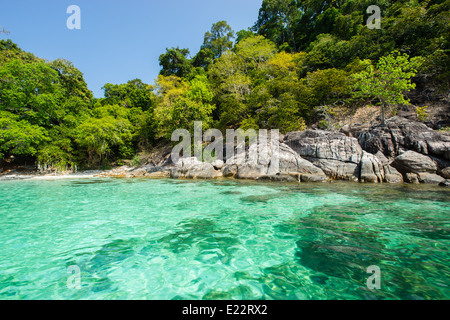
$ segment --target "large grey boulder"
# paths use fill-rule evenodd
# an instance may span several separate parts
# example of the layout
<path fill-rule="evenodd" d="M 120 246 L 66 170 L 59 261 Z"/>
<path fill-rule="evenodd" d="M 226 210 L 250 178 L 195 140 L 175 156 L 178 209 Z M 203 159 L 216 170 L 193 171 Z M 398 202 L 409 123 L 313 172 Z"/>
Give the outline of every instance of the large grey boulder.
<path fill-rule="evenodd" d="M 375 183 L 384 181 L 384 171 L 383 164 L 376 156 L 371 154 L 364 151 L 361 159 L 360 166 L 360 182 L 370 182 Z"/>
<path fill-rule="evenodd" d="M 234 177 L 236 175 L 237 171 L 238 168 L 236 164 L 227 164 L 229 165 L 225 165 L 222 169 L 222 173 L 224 177 Z"/>
<path fill-rule="evenodd" d="M 393 183 L 402 183 L 404 182 L 403 175 L 390 165 L 390 162 L 384 155 L 381 151 L 379 151 L 374 155 L 378 160 L 380 163 L 381 161 L 382 168 L 380 168 L 380 173 L 383 177 L 383 182 L 395 184 Z M 376 168 L 376 166 L 373 167 Z"/>
<path fill-rule="evenodd" d="M 330 159 L 323 159 L 317 158 L 315 159 L 309 159 L 313 164 L 321 169 L 326 175 L 332 179 L 339 180 L 343 180 L 352 181 L 356 182 L 359 181 L 360 169 L 359 165 L 355 163 L 336 160 Z"/>
<path fill-rule="evenodd" d="M 436 173 L 442 177 L 449 179 L 450 173 L 447 168 L 450 164 L 450 136 L 435 131 L 424 124 L 401 117 L 396 116 L 386 120 L 386 126 L 378 126 L 358 131 L 350 130 L 352 135 L 356 135 L 361 146 L 367 152 L 380 154 L 381 153 L 392 161 L 391 166 L 399 171 L 404 177 L 407 182 L 414 183 L 430 183 L 435 184 L 442 179 L 437 177 Z M 425 175 L 425 173 L 434 175 Z"/>
<path fill-rule="evenodd" d="M 223 161 L 219 159 L 218 159 L 213 162 L 212 163 L 213 167 L 217 170 L 221 170 L 225 165 Z"/>
<path fill-rule="evenodd" d="M 400 173 L 393 167 L 389 165 L 383 167 L 384 173 L 384 182 L 389 183 L 395 184 L 396 183 L 402 183 L 404 182 L 403 175 Z"/>
<path fill-rule="evenodd" d="M 322 170 L 300 156 L 286 144 L 268 140 L 266 145 L 255 143 L 249 147 L 245 157 L 241 154 L 227 160 L 226 165 L 223 170 L 224 176 L 231 176 L 235 172 L 234 177 L 240 179 L 264 179 L 280 181 L 306 181 L 311 182 L 326 181 L 327 177 Z"/>
<path fill-rule="evenodd" d="M 442 169 L 437 173 L 446 179 L 450 179 L 450 167 L 446 167 Z"/>
<path fill-rule="evenodd" d="M 289 132 L 284 138 L 284 142 L 302 157 L 308 160 L 316 166 L 322 169 L 325 174 L 331 178 L 336 179 L 345 180 L 358 181 L 360 176 L 360 169 L 359 165 L 363 155 L 363 151 L 356 138 L 349 137 L 342 133 L 319 130 L 306 130 L 301 132 Z"/>
<path fill-rule="evenodd" d="M 422 123 L 396 116 L 386 120 L 386 126 L 377 126 L 361 132 L 353 132 L 352 134 L 358 137 L 359 142 L 362 148 L 366 151 L 374 154 L 380 151 L 389 158 L 393 158 L 399 155 L 404 151 L 409 150 L 415 151 L 422 154 L 450 160 L 450 136 L 435 131 Z"/>
<path fill-rule="evenodd" d="M 196 157 L 192 157 L 190 158 L 182 158 L 176 163 L 174 168 L 170 172 L 171 178 L 178 179 L 182 178 L 191 179 L 213 179 L 222 176 L 221 172 L 215 169 L 211 163 L 204 162 L 200 162 Z"/>
<path fill-rule="evenodd" d="M 283 141 L 290 146 L 302 157 L 310 161 L 316 166 L 322 169 L 327 176 L 333 179 L 377 183 L 375 182 L 403 183 L 403 177 L 396 169 L 391 166 L 388 159 L 380 152 L 372 154 L 363 150 L 356 138 L 347 136 L 343 133 L 331 132 L 320 130 L 306 130 L 302 132 L 292 132 L 287 134 Z"/>
<path fill-rule="evenodd" d="M 420 183 L 430 184 L 434 184 L 438 185 L 446 180 L 442 177 L 436 174 L 432 173 L 419 173 L 418 175 Z"/>
<path fill-rule="evenodd" d="M 289 146 L 301 156 L 307 159 L 311 158 L 316 159 L 325 159 L 342 161 L 346 162 L 359 163 L 363 154 L 363 151 L 356 138 L 349 137 L 342 133 L 338 132 L 332 132 L 321 130 L 311 130 L 310 129 L 300 132 L 291 132 L 285 135 L 283 142 Z"/>
<path fill-rule="evenodd" d="M 348 127 L 348 136 L 341 132 L 332 132 L 320 130 L 309 130 L 287 133 L 280 141 L 270 140 L 263 144 L 255 143 L 245 149 L 245 153 L 233 156 L 228 155 L 225 163 L 217 161 L 212 164 L 199 162 L 196 158 L 182 159 L 171 172 L 173 178 L 214 178 L 222 176 L 243 179 L 264 179 L 276 181 L 325 181 L 329 178 L 334 179 L 378 183 L 376 182 L 399 183 L 407 182 L 439 184 L 450 178 L 450 136 L 441 134 L 420 123 L 399 117 L 392 117 L 386 121 L 386 126 L 367 127 L 354 130 Z M 278 155 L 275 161 L 274 154 Z M 238 149 L 233 143 L 234 148 Z"/>
<path fill-rule="evenodd" d="M 400 171 L 405 176 L 405 180 L 410 183 L 416 183 L 435 184 L 437 185 L 444 182 L 445 178 L 437 174 L 436 173 L 438 167 L 435 161 L 429 157 L 419 153 L 412 151 L 407 151 L 394 159 L 392 165 Z M 441 175 L 446 174 L 446 171 L 440 170 Z"/>
<path fill-rule="evenodd" d="M 147 174 L 147 170 L 143 168 L 138 168 L 136 169 L 131 171 L 127 174 L 126 175 L 127 178 L 138 178 L 145 177 Z"/>
<path fill-rule="evenodd" d="M 414 173 L 406 173 L 405 176 L 405 181 L 412 184 L 420 184 L 419 178 L 418 174 Z"/>
<path fill-rule="evenodd" d="M 407 151 L 400 155 L 395 158 L 391 165 L 395 168 L 400 172 L 404 174 L 409 173 L 436 173 L 437 169 L 437 165 L 431 158 L 427 156 L 414 151 Z"/>

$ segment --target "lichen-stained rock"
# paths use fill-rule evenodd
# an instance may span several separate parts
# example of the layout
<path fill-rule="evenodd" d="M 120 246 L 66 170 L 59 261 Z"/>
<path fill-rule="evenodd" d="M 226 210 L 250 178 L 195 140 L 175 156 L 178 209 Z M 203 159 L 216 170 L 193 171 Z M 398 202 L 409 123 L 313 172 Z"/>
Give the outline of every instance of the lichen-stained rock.
<path fill-rule="evenodd" d="M 331 178 L 342 180 L 358 181 L 360 176 L 360 169 L 359 165 L 363 155 L 363 151 L 356 138 L 349 137 L 342 133 L 319 130 L 306 130 L 301 132 L 289 132 L 284 138 L 284 142 L 302 157 L 308 160 L 316 166 L 323 170 L 324 173 Z"/>
<path fill-rule="evenodd" d="M 450 137 L 434 131 L 423 124 L 399 117 L 392 117 L 386 121 L 386 126 L 362 127 L 355 130 L 349 127 L 345 132 L 353 136 L 348 136 L 342 132 L 334 132 L 319 130 L 309 130 L 288 133 L 280 140 L 271 140 L 261 144 L 256 143 L 246 148 L 246 152 L 235 156 L 227 155 L 226 162 L 217 161 L 212 164 L 202 163 L 195 158 L 183 159 L 171 172 L 171 177 L 197 178 L 234 177 L 240 179 L 255 179 L 278 181 L 307 182 L 325 181 L 329 179 L 369 182 L 403 183 L 405 181 L 411 183 L 428 183 L 437 184 L 450 177 Z M 275 153 L 279 156 L 274 158 Z"/>
<path fill-rule="evenodd" d="M 392 162 L 392 166 L 398 169 L 404 175 L 407 182 L 415 184 L 419 183 L 432 184 L 439 184 L 445 181 L 445 178 L 437 174 L 436 175 L 437 166 L 435 162 L 429 157 L 419 153 L 412 151 L 407 151 L 399 156 Z"/>
<path fill-rule="evenodd" d="M 178 179 L 182 178 L 191 179 L 213 179 L 222 176 L 221 171 L 216 171 L 211 163 L 201 162 L 195 157 L 189 158 L 183 158 L 178 161 L 175 166 L 170 172 L 171 178 Z"/>
<path fill-rule="evenodd" d="M 375 155 L 373 155 L 364 151 L 363 156 L 361 160 L 360 167 L 360 182 L 370 182 L 375 183 L 379 182 L 394 183 L 402 183 L 404 182 L 402 174 L 397 171 L 396 169 L 389 165 L 388 160 L 382 154 L 378 153 Z"/>
<path fill-rule="evenodd" d="M 162 167 L 150 165 L 145 165 L 141 167 L 134 167 L 124 166 L 100 173 L 96 176 L 103 177 L 128 178 L 164 178 L 169 176 L 169 169 L 166 167 Z"/>
<path fill-rule="evenodd" d="M 431 158 L 427 156 L 414 151 L 407 151 L 400 155 L 395 158 L 391 165 L 403 174 L 410 173 L 436 173 L 437 169 L 437 165 Z"/>
<path fill-rule="evenodd" d="M 449 178 L 449 173 L 445 168 L 449 166 L 450 154 L 450 136 L 435 131 L 422 123 L 395 116 L 386 121 L 386 126 L 377 126 L 363 132 L 351 132 L 356 135 L 361 146 L 365 151 L 377 154 L 379 159 L 382 158 L 381 154 L 392 160 L 391 167 L 397 169 L 404 177 L 406 182 L 413 183 L 428 183 L 435 184 L 442 179 L 437 176 L 436 173 L 444 178 Z M 385 166 L 385 180 L 396 180 L 397 173 L 393 176 L 386 174 L 387 169 Z"/>
<path fill-rule="evenodd" d="M 290 172 L 295 172 L 300 173 L 301 177 L 310 177 L 309 181 L 315 180 L 311 177 L 315 176 L 316 181 L 322 181 L 326 180 L 326 176 L 322 170 L 300 156 L 286 144 L 282 143 L 280 144 L 279 163 L 279 172 L 283 173 Z"/>
<path fill-rule="evenodd" d="M 111 170 L 104 172 L 101 173 L 97 176 L 104 177 L 117 177 L 124 178 L 129 177 L 130 174 L 135 168 L 127 166 L 120 166 L 122 167 L 115 168 Z"/>
<path fill-rule="evenodd" d="M 374 155 L 381 163 L 383 172 L 381 173 L 384 177 L 383 182 L 395 184 L 393 183 L 403 183 L 404 181 L 402 174 L 397 171 L 394 167 L 390 166 L 390 162 L 389 161 L 380 150 Z"/>

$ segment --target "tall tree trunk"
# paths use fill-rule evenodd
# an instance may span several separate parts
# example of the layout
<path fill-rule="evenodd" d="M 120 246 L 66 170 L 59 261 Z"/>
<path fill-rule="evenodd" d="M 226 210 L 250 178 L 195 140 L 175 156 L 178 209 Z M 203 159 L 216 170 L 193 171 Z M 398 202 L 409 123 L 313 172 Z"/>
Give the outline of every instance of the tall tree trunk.
<path fill-rule="evenodd" d="M 386 126 L 385 121 L 385 105 L 383 102 L 382 107 L 382 125 L 383 127 Z"/>

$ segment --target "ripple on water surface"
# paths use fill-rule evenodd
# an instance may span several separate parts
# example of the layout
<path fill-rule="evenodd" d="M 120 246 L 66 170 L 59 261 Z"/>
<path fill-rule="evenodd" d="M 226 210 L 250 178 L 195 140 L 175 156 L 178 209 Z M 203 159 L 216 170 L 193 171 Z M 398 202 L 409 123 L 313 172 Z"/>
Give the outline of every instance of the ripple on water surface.
<path fill-rule="evenodd" d="M 0 299 L 403 299 L 450 299 L 449 281 L 450 194 L 447 189 L 422 186 L 365 185 L 349 183 L 321 184 L 284 184 L 223 181 L 123 180 L 121 179 L 88 179 L 45 181 L 0 181 L 0 243 Z M 381 270 L 381 290 L 369 290 L 366 285 L 367 267 L 377 265 Z M 71 290 L 71 265 L 80 269 L 81 288 Z"/>

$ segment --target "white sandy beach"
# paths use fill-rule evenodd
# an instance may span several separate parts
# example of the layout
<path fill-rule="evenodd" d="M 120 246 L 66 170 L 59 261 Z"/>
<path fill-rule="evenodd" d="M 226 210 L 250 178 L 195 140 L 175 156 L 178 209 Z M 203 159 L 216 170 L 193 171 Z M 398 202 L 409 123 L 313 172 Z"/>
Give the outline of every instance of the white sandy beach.
<path fill-rule="evenodd" d="M 93 178 L 107 171 L 94 170 L 92 171 L 84 171 L 75 173 L 59 174 L 52 173 L 50 174 L 7 174 L 0 177 L 0 181 L 17 180 L 49 180 L 72 179 L 82 179 Z"/>

